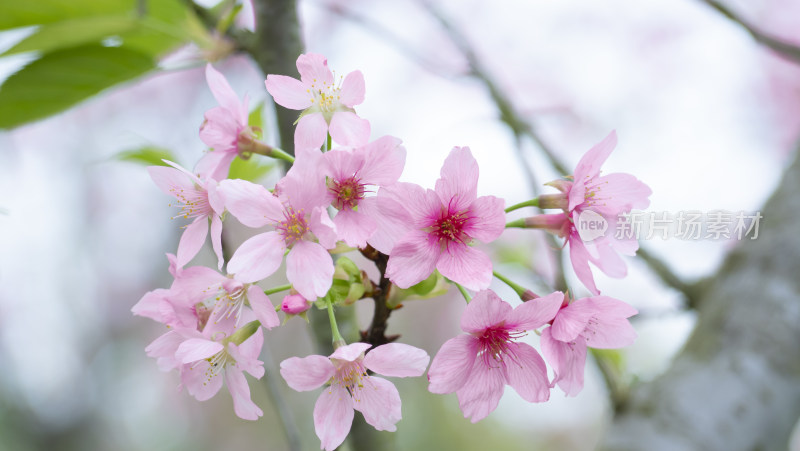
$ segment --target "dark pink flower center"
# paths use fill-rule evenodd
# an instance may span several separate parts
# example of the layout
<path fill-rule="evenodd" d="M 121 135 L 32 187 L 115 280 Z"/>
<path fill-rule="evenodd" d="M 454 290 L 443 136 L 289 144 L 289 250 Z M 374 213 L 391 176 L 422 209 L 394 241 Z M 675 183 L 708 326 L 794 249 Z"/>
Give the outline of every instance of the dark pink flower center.
<path fill-rule="evenodd" d="M 330 180 L 328 183 L 328 190 L 333 194 L 334 198 L 332 205 L 339 210 L 347 209 L 351 209 L 357 206 L 360 200 L 364 198 L 366 190 L 364 185 L 353 176 L 345 180 Z"/>
<path fill-rule="evenodd" d="M 484 364 L 489 367 L 498 367 L 506 364 L 508 358 L 512 362 L 517 362 L 518 358 L 510 345 L 517 338 L 525 335 L 525 331 L 518 331 L 509 329 L 503 324 L 499 324 L 485 329 L 481 335 L 477 336 L 479 345 L 478 347 L 479 351 L 478 356 L 483 359 Z"/>
<path fill-rule="evenodd" d="M 451 212 L 443 210 L 440 216 L 433 224 L 430 228 L 429 233 L 435 237 L 441 244 L 445 245 L 451 242 L 467 244 L 471 239 L 467 233 L 463 230 L 469 218 L 467 211 Z"/>
<path fill-rule="evenodd" d="M 284 212 L 284 220 L 277 225 L 276 229 L 285 240 L 287 247 L 291 246 L 297 242 L 304 239 L 307 233 L 309 233 L 310 229 L 305 218 L 304 212 L 302 209 L 298 212 L 294 211 L 294 208 L 288 207 Z"/>

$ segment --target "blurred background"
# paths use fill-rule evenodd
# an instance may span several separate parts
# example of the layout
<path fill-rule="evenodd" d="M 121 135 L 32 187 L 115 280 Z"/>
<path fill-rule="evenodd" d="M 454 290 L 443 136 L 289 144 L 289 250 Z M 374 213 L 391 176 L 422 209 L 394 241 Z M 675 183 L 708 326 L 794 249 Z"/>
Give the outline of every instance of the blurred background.
<path fill-rule="evenodd" d="M 164 331 L 161 326 L 129 312 L 145 292 L 171 284 L 164 252 L 175 252 L 183 223 L 169 218 L 175 213 L 136 158 L 143 148 L 169 152 L 182 166 L 192 167 L 206 149 L 197 134 L 205 111 L 217 105 L 205 82 L 204 64 L 210 58 L 236 91 L 264 110 L 260 120 L 267 142 L 278 143 L 273 106 L 264 88 L 265 75 L 249 56 L 236 51 L 224 35 L 209 33 L 200 14 L 188 16 L 186 2 L 94 0 L 98 11 L 149 7 L 151 34 L 130 36 L 124 22 L 104 30 L 80 26 L 82 0 L 72 9 L 51 0 L 27 1 L 28 21 L 15 26 L 11 2 L 0 8 L 0 81 L 0 92 L 0 232 L 0 450 L 145 450 L 290 449 L 275 403 L 264 381 L 250 380 L 254 399 L 265 413 L 257 423 L 237 419 L 226 391 L 202 404 L 178 389 L 178 373 L 160 373 L 143 348 Z M 361 69 L 366 79 L 366 100 L 356 111 L 372 123 L 372 138 L 388 134 L 401 138 L 409 154 L 402 180 L 432 186 L 451 147 L 469 145 L 481 167 L 479 192 L 504 197 L 508 206 L 531 198 L 544 183 L 560 176 L 531 135 L 517 136 L 502 118 L 485 78 L 510 99 L 517 115 L 535 126 L 536 134 L 570 170 L 588 148 L 616 129 L 620 143 L 603 168 L 605 172 L 630 172 L 653 188 L 649 211 L 758 211 L 779 184 L 783 171 L 793 160 L 800 127 L 800 64 L 756 41 L 747 29 L 702 0 L 436 1 L 300 0 L 296 5 L 306 50 L 324 54 L 338 75 Z M 509 388 L 495 413 L 475 426 L 462 417 L 455 395 L 430 395 L 424 378 L 394 380 L 403 398 L 403 419 L 390 439 L 396 449 L 484 450 L 586 450 L 596 448 L 613 419 L 615 406 L 601 372 L 590 358 L 583 393 L 568 399 L 556 388 L 547 404 L 528 404 Z M 696 318 L 683 293 L 667 285 L 640 259 L 628 259 L 629 277 L 615 280 L 594 272 L 603 294 L 627 301 L 641 311 L 634 321 L 638 342 L 618 355 L 622 384 L 645 384 L 665 372 L 693 329 Z M 90 61 L 71 69 L 39 71 L 34 88 L 11 84 L 13 74 L 44 55 L 91 42 L 105 48 L 125 48 L 129 41 L 134 50 L 150 49 L 159 66 L 131 75 L 87 100 L 53 107 L 50 116 L 13 107 L 17 95 L 31 88 L 42 103 L 53 103 L 71 73 L 101 73 Z M 306 322 L 297 318 L 266 334 L 264 361 L 301 434 L 302 449 L 318 449 L 311 413 L 318 391 L 298 394 L 287 387 L 274 368 L 286 357 L 316 353 Z M 464 303 L 456 291 L 435 299 L 409 302 L 392 316 L 388 332 L 434 355 L 443 342 L 457 334 Z M 491 249 L 503 272 L 525 285 L 541 290 L 540 280 L 552 278 L 553 264 L 541 232 L 514 230 L 505 234 Z M 650 240 L 642 245 L 687 282 L 713 276 L 737 240 Z M 800 47 L 800 3 L 794 0 L 728 1 L 725 5 L 752 28 Z M 37 47 L 28 38 L 65 20 L 59 45 Z M 250 1 L 244 1 L 231 29 L 253 29 L 255 17 Z M 368 299 L 356 306 L 360 329 L 368 326 L 373 304 Z M 228 242 L 239 243 L 253 231 L 233 226 L 225 231 Z M 204 11 L 230 11 L 234 2 L 203 0 Z M 587 295 L 567 264 L 566 276 L 577 296 Z M 271 184 L 280 174 L 267 168 L 252 175 Z M 515 293 L 499 283 L 492 287 L 513 304 Z M 209 247 L 194 260 L 198 265 L 214 262 Z M 474 61 L 479 61 L 484 78 L 474 76 Z M 798 451 L 800 440 L 782 442 Z"/>

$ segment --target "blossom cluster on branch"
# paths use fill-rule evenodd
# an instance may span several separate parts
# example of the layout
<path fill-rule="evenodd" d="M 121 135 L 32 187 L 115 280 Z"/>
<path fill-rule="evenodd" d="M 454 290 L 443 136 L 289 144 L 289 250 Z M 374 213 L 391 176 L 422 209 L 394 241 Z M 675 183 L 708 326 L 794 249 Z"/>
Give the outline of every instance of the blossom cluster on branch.
<path fill-rule="evenodd" d="M 181 386 L 202 402 L 227 385 L 237 416 L 253 421 L 264 414 L 251 399 L 245 372 L 259 380 L 265 373 L 259 357 L 265 339 L 263 330 L 281 326 L 278 313 L 304 316 L 313 305 L 328 312 L 335 348 L 330 356 L 292 357 L 282 362 L 280 373 L 290 387 L 303 392 L 325 386 L 315 406 L 313 420 L 322 448 L 330 451 L 345 441 L 356 409 L 377 430 L 394 431 L 402 416 L 400 396 L 393 383 L 377 375 L 408 378 L 427 374 L 430 393 L 456 393 L 465 417 L 476 423 L 494 411 L 507 384 L 529 402 L 545 402 L 556 385 L 571 397 L 581 392 L 587 348 L 616 348 L 630 345 L 637 335 L 627 319 L 637 311 L 623 301 L 599 295 L 589 262 L 612 277 L 625 277 L 626 266 L 619 254 L 634 255 L 639 244 L 604 236 L 587 241 L 580 230 L 580 219 L 587 211 L 607 220 L 649 204 L 650 189 L 630 174 L 600 174 L 600 167 L 617 144 L 614 132 L 586 153 L 572 174 L 549 184 L 559 191 L 506 208 L 503 198 L 478 195 L 479 166 L 469 147 L 454 147 L 445 160 L 433 189 L 400 181 L 407 153 L 400 139 L 387 135 L 370 141 L 370 124 L 353 109 L 365 100 L 365 80 L 358 70 L 337 79 L 322 55 L 305 53 L 296 60 L 300 79 L 270 73 L 265 87 L 279 106 L 301 111 L 295 129 L 293 155 L 259 141 L 260 130 L 248 124 L 247 98 L 240 100 L 223 76 L 209 64 L 206 70 L 208 85 L 220 105 L 206 112 L 199 136 L 211 148 L 190 171 L 174 163 L 148 168 L 157 187 L 175 199 L 179 218 L 188 219 L 175 255 L 167 254 L 173 285 L 146 293 L 132 311 L 166 325 L 168 330 L 145 349 L 163 371 L 179 370 Z M 409 296 L 435 297 L 454 284 L 469 302 L 460 321 L 464 334 L 444 342 L 431 363 L 427 351 L 383 337 L 379 342 L 347 344 L 339 332 L 334 311 L 370 296 L 391 310 Z M 576 300 L 559 291 L 540 296 L 494 271 L 491 258 L 474 244 L 493 242 L 509 227 L 539 228 L 564 238 L 576 274 L 593 296 Z M 257 154 L 290 162 L 290 169 L 271 189 L 248 181 L 227 178 L 232 161 Z M 246 227 L 260 229 L 224 262 L 221 241 L 222 225 L 230 214 Z M 343 249 L 359 250 L 378 264 L 382 279 L 374 282 L 351 260 L 338 256 Z M 512 287 L 524 302 L 515 308 L 489 289 L 493 276 Z M 209 237 L 218 261 L 217 269 L 189 265 Z M 560 211 L 507 222 L 506 213 L 529 206 Z M 287 285 L 265 289 L 257 284 L 279 270 L 285 258 Z M 532 331 L 540 335 L 543 358 L 533 346 L 518 339 Z M 281 303 L 275 306 L 269 296 L 286 291 Z"/>

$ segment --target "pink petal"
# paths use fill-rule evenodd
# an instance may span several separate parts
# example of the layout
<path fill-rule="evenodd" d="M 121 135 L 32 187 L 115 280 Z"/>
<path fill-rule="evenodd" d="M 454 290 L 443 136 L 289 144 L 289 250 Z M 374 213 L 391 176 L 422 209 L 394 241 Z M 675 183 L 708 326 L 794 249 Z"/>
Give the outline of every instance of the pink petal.
<path fill-rule="evenodd" d="M 170 311 L 169 304 L 166 298 L 171 295 L 171 290 L 163 289 L 156 289 L 145 294 L 134 306 L 131 311 L 134 315 L 146 317 L 159 322 L 164 322 L 165 317 L 164 313 Z"/>
<path fill-rule="evenodd" d="M 326 383 L 335 373 L 335 367 L 327 357 L 316 355 L 312 355 L 302 358 L 296 357 L 292 357 L 281 362 L 280 367 L 280 373 L 290 387 L 297 391 L 308 391 L 316 389 Z"/>
<path fill-rule="evenodd" d="M 184 266 L 195 257 L 205 242 L 209 227 L 208 219 L 204 217 L 198 217 L 194 222 L 186 226 L 178 245 L 176 264 L 180 267 Z"/>
<path fill-rule="evenodd" d="M 469 303 L 463 313 L 461 319 L 461 329 L 468 333 L 479 334 L 483 333 L 487 329 L 506 321 L 513 311 L 512 307 L 498 296 L 491 290 L 484 290 L 477 293 Z"/>
<path fill-rule="evenodd" d="M 550 395 L 550 385 L 547 374 L 546 364 L 537 351 L 529 345 L 524 343 L 508 343 L 508 353 L 504 358 L 509 383 L 522 398 L 530 402 L 544 402 L 548 400 Z"/>
<path fill-rule="evenodd" d="M 263 330 L 259 328 L 256 332 L 247 339 L 240 345 L 232 343 L 228 343 L 228 353 L 236 360 L 236 364 L 238 368 L 249 373 L 259 380 L 265 373 L 263 362 L 258 359 L 264 343 L 264 339 Z"/>
<path fill-rule="evenodd" d="M 472 423 L 476 423 L 490 414 L 497 406 L 503 394 L 506 378 L 505 372 L 502 366 L 492 367 L 487 366 L 482 358 L 477 358 L 474 362 L 469 378 L 462 388 L 457 391 L 458 400 L 465 417 L 470 419 Z"/>
<path fill-rule="evenodd" d="M 614 149 L 617 143 L 617 137 L 615 131 L 612 131 L 605 139 L 591 148 L 581 159 L 576 167 L 574 174 L 574 183 L 570 191 L 569 198 L 569 210 L 571 211 L 585 200 L 585 181 L 599 174 L 602 165 Z"/>
<path fill-rule="evenodd" d="M 193 181 L 180 171 L 174 168 L 163 166 L 148 166 L 148 171 L 155 184 L 166 194 L 177 198 L 176 194 L 181 191 L 193 191 L 195 188 Z"/>
<path fill-rule="evenodd" d="M 234 367 L 230 367 L 225 371 L 228 388 L 233 400 L 234 406 L 234 410 L 237 416 L 243 419 L 255 421 L 264 414 L 262 410 L 252 401 L 248 384 L 242 371 L 238 370 Z"/>
<path fill-rule="evenodd" d="M 645 209 L 650 205 L 649 197 L 653 192 L 647 185 L 640 181 L 634 175 L 623 173 L 613 173 L 598 178 L 594 183 L 599 188 L 590 208 L 595 211 L 603 215 L 615 216 L 621 212 L 633 209 Z"/>
<path fill-rule="evenodd" d="M 598 268 L 611 277 L 622 278 L 627 275 L 627 266 L 625 262 L 609 244 L 608 242 L 597 243 L 596 247 L 599 257 L 590 259 Z"/>
<path fill-rule="evenodd" d="M 338 181 L 347 180 L 355 174 L 359 173 L 364 165 L 366 154 L 362 151 L 347 151 L 337 150 L 325 153 L 323 156 L 323 167 L 326 175 Z"/>
<path fill-rule="evenodd" d="M 170 330 L 156 339 L 145 348 L 147 356 L 157 359 L 157 363 L 159 370 L 164 372 L 172 370 L 180 365 L 180 360 L 175 357 L 175 353 L 180 345 L 185 341 L 185 338 L 173 330 Z"/>
<path fill-rule="evenodd" d="M 341 86 L 340 97 L 340 102 L 350 108 L 363 103 L 365 95 L 365 82 L 362 72 L 357 70 L 349 73 L 345 78 Z"/>
<path fill-rule="evenodd" d="M 328 125 L 322 113 L 311 113 L 301 117 L 297 123 L 294 138 L 295 150 L 302 149 L 319 149 L 325 143 L 328 132 Z"/>
<path fill-rule="evenodd" d="M 338 239 L 337 228 L 335 221 L 332 220 L 329 215 L 327 209 L 318 207 L 314 207 L 310 215 L 309 221 L 308 225 L 314 235 L 322 246 L 327 249 L 331 249 L 334 248 Z"/>
<path fill-rule="evenodd" d="M 363 212 L 361 208 L 358 211 L 347 208 L 338 212 L 336 216 L 333 220 L 338 234 L 338 238 L 345 241 L 348 246 L 363 248 L 366 247 L 367 241 L 374 234 L 378 227 L 377 222 Z"/>
<path fill-rule="evenodd" d="M 564 294 L 558 291 L 545 296 L 525 302 L 518 306 L 507 316 L 506 323 L 507 327 L 517 330 L 531 330 L 536 329 L 548 323 L 555 317 L 561 306 L 564 300 Z"/>
<path fill-rule="evenodd" d="M 338 385 L 333 385 L 329 389 L 323 390 L 315 405 L 313 414 L 316 433 L 321 441 L 321 447 L 327 451 L 333 451 L 344 441 L 350 430 L 354 415 L 353 402 L 350 395 L 346 389 Z"/>
<path fill-rule="evenodd" d="M 371 347 L 369 343 L 356 342 L 338 348 L 331 354 L 329 358 L 348 362 L 352 362 L 359 358 L 365 351 Z"/>
<path fill-rule="evenodd" d="M 292 284 L 295 290 L 308 300 L 314 300 L 325 295 L 331 287 L 334 267 L 330 254 L 319 244 L 306 241 L 298 241 L 293 247 L 286 258 L 287 278 Z"/>
<path fill-rule="evenodd" d="M 492 264 L 490 258 L 484 252 L 460 243 L 450 243 L 446 250 L 442 252 L 436 266 L 442 275 L 453 281 L 458 283 L 471 290 L 480 290 L 488 288 L 492 279 Z"/>
<path fill-rule="evenodd" d="M 329 132 L 334 142 L 344 146 L 360 146 L 368 143 L 370 132 L 370 123 L 365 119 L 358 117 L 355 113 L 347 111 L 339 111 L 334 113 L 330 121 L 330 125 Z"/>
<path fill-rule="evenodd" d="M 492 196 L 481 196 L 474 201 L 469 208 L 469 219 L 463 230 L 471 237 L 484 243 L 488 243 L 493 241 L 499 237 L 505 229 L 506 219 L 504 209 L 505 200 Z"/>
<path fill-rule="evenodd" d="M 199 401 L 205 401 L 211 398 L 219 391 L 223 384 L 223 379 L 221 372 L 214 376 L 209 378 L 209 373 L 210 365 L 208 361 L 201 359 L 198 363 L 183 365 L 181 372 L 181 382 L 186 387 L 188 392 Z"/>
<path fill-rule="evenodd" d="M 478 340 L 469 335 L 460 335 L 444 343 L 434 358 L 428 371 L 428 377 L 430 384 L 428 388 L 430 392 L 440 394 L 452 393 L 462 388 L 468 379 L 478 352 Z"/>
<path fill-rule="evenodd" d="M 387 265 L 386 276 L 396 285 L 401 288 L 407 288 L 420 282 L 430 276 L 436 267 L 440 252 L 437 241 L 430 239 L 428 233 L 421 231 L 412 231 L 393 247 Z"/>
<path fill-rule="evenodd" d="M 363 381 L 363 387 L 353 389 L 353 407 L 363 413 L 366 422 L 379 431 L 396 431 L 396 423 L 402 418 L 401 409 L 401 400 L 398 392 L 394 384 L 382 378 L 373 376 L 366 376 Z"/>
<path fill-rule="evenodd" d="M 279 75 L 269 74 L 265 82 L 266 88 L 276 103 L 286 108 L 296 110 L 303 110 L 312 106 L 313 104 L 314 95 L 309 90 L 301 81 L 287 76 Z"/>
<path fill-rule="evenodd" d="M 278 232 L 273 231 L 253 236 L 242 244 L 236 251 L 228 263 L 227 268 L 228 272 L 236 275 L 236 279 L 245 283 L 257 282 L 274 273 L 280 265 L 286 248 L 284 240 Z"/>
<path fill-rule="evenodd" d="M 618 348 L 628 346 L 634 343 L 637 334 L 627 318 L 636 314 L 636 310 L 625 302 L 605 296 L 599 296 L 586 299 L 595 311 L 594 320 L 589 323 L 583 332 L 582 336 L 587 346 L 595 348 Z"/>
<path fill-rule="evenodd" d="M 218 269 L 221 270 L 224 262 L 222 251 L 222 244 L 221 240 L 222 228 L 222 221 L 219 216 L 214 215 L 211 219 L 210 232 L 211 237 L 212 247 L 218 259 Z"/>
<path fill-rule="evenodd" d="M 363 166 L 358 173 L 361 182 L 365 184 L 386 186 L 397 182 L 403 170 L 406 158 L 406 149 L 401 145 L 401 141 L 397 138 L 389 136 L 384 136 L 356 151 L 357 154 L 363 155 Z"/>
<path fill-rule="evenodd" d="M 202 178 L 209 178 L 215 180 L 223 180 L 227 178 L 232 161 L 237 157 L 237 150 L 215 150 L 206 153 L 198 162 L 195 166 L 194 170 Z"/>
<path fill-rule="evenodd" d="M 333 82 L 333 75 L 327 65 L 327 60 L 323 55 L 312 53 L 307 53 L 299 56 L 296 62 L 297 69 L 301 76 L 301 79 L 304 85 L 309 86 L 313 85 L 318 89 L 322 89 L 323 84 L 331 85 Z"/>
<path fill-rule="evenodd" d="M 455 210 L 463 210 L 477 198 L 477 187 L 479 172 L 478 164 L 471 153 L 469 147 L 454 147 L 446 159 L 440 173 L 441 178 L 436 181 L 435 190 L 443 205 L 452 205 Z"/>
<path fill-rule="evenodd" d="M 207 111 L 204 115 L 204 121 L 199 130 L 199 135 L 202 141 L 216 152 L 228 152 L 238 150 L 238 140 L 239 134 L 246 123 L 240 123 L 234 115 L 228 109 L 221 107 L 216 107 Z"/>
<path fill-rule="evenodd" d="M 400 343 L 390 343 L 379 346 L 367 353 L 363 363 L 365 367 L 379 374 L 392 377 L 414 377 L 422 375 L 425 371 L 430 360 L 430 358 L 424 350 L 408 345 Z"/>
<path fill-rule="evenodd" d="M 255 285 L 252 285 L 248 288 L 247 295 L 249 303 L 256 317 L 264 328 L 270 329 L 279 325 L 280 321 L 273 305 L 267 295 L 263 292 L 261 288 Z"/>
<path fill-rule="evenodd" d="M 578 335 L 584 331 L 589 321 L 597 312 L 596 306 L 589 302 L 587 298 L 583 298 L 574 301 L 559 311 L 553 321 L 551 333 L 555 339 L 566 342 L 574 340 Z"/>
<path fill-rule="evenodd" d="M 220 182 L 218 190 L 224 201 L 226 209 L 243 224 L 249 227 L 260 227 L 283 220 L 284 209 L 279 200 L 263 186 L 246 181 L 238 179 L 234 180 L 224 180 Z"/>
<path fill-rule="evenodd" d="M 193 338 L 185 341 L 179 346 L 176 352 L 175 357 L 183 363 L 190 363 L 210 357 L 224 349 L 224 346 L 218 342 L 199 338 Z"/>
<path fill-rule="evenodd" d="M 586 287 L 590 292 L 596 295 L 600 293 L 595 284 L 591 270 L 588 263 L 590 258 L 590 255 L 584 243 L 575 231 L 571 231 L 568 239 L 570 250 L 570 260 L 574 270 L 578 278 Z"/>
<path fill-rule="evenodd" d="M 206 69 L 206 77 L 209 87 L 218 103 L 230 112 L 232 116 L 236 118 L 241 125 L 246 125 L 247 121 L 247 113 L 235 92 L 233 90 L 224 76 L 214 68 L 211 64 L 207 64 Z"/>
<path fill-rule="evenodd" d="M 376 196 L 363 199 L 359 202 L 359 212 L 369 217 L 375 221 L 377 229 L 375 231 L 367 241 L 371 245 L 379 251 L 385 254 L 390 254 L 397 240 L 405 235 L 412 230 L 411 225 L 411 217 L 407 210 L 399 203 L 395 200 L 384 197 Z"/>
<path fill-rule="evenodd" d="M 586 345 L 579 340 L 577 341 L 564 342 L 554 339 L 551 334 L 551 328 L 545 328 L 542 333 L 540 342 L 543 353 L 548 363 L 552 366 L 556 376 L 554 380 L 567 396 L 575 396 L 582 390 L 584 382 L 584 371 L 586 355 Z"/>
<path fill-rule="evenodd" d="M 330 202 L 323 165 L 323 153 L 318 149 L 299 148 L 296 153 L 295 161 L 285 177 L 278 181 L 275 191 L 283 202 L 289 204 L 297 212 L 303 209 L 307 215 L 316 207 L 327 208 Z"/>
<path fill-rule="evenodd" d="M 439 217 L 443 206 L 438 196 L 433 190 L 425 189 L 415 184 L 402 182 L 398 182 L 387 187 L 382 187 L 379 192 L 379 198 L 387 198 L 397 202 L 385 205 L 379 205 L 383 213 L 385 207 L 395 208 L 399 205 L 410 214 L 413 224 L 415 228 L 425 228 L 431 226 Z"/>

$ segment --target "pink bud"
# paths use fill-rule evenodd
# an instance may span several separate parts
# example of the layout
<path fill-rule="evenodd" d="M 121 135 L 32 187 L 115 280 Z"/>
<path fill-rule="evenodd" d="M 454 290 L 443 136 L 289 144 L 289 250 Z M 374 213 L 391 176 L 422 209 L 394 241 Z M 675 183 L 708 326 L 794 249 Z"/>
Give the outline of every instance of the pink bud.
<path fill-rule="evenodd" d="M 307 301 L 304 297 L 299 294 L 295 294 L 291 295 L 287 295 L 283 300 L 281 307 L 281 309 L 284 313 L 289 314 L 296 315 L 306 311 L 311 307 L 311 303 Z"/>

